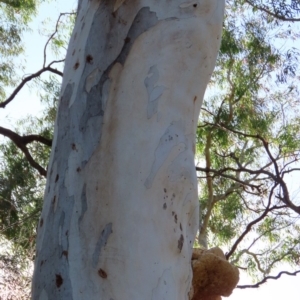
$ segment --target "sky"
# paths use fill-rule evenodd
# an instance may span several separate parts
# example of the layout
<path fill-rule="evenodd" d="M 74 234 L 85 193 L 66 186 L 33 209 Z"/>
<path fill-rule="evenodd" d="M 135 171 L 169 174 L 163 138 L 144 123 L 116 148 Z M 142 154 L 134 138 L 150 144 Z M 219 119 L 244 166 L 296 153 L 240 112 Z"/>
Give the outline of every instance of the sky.
<path fill-rule="evenodd" d="M 55 21 L 60 12 L 69 12 L 71 9 L 76 7 L 76 0 L 65 0 L 61 1 L 57 0 L 49 3 L 46 2 L 41 5 L 38 16 L 31 25 L 32 32 L 25 34 L 24 36 L 26 51 L 26 58 L 27 62 L 25 70 L 25 74 L 35 72 L 41 68 L 43 59 L 43 49 L 46 39 L 46 37 L 41 36 L 38 32 L 42 32 L 42 22 L 52 17 L 52 22 L 48 21 L 50 26 L 54 27 Z M 252 289 L 236 289 L 230 297 L 223 299 L 238 300 L 254 300 L 269 300 L 267 299 L 278 300 L 286 299 L 293 300 L 300 300 L 300 273 L 299 275 L 294 277 L 284 275 L 278 280 L 271 280 L 264 284 L 260 288 Z M 1 109 L 0 114 L 1 126 L 5 126 L 13 129 L 17 120 L 25 117 L 30 114 L 38 114 L 42 109 L 42 108 L 35 94 L 30 92 L 30 89 L 25 88 L 12 103 L 8 105 L 6 109 Z M 239 284 L 251 284 L 251 279 L 243 275 Z M 269 275 L 277 275 L 277 272 L 275 272 Z M 278 272 L 284 270 L 281 267 Z M 293 181 L 298 183 L 299 180 Z"/>

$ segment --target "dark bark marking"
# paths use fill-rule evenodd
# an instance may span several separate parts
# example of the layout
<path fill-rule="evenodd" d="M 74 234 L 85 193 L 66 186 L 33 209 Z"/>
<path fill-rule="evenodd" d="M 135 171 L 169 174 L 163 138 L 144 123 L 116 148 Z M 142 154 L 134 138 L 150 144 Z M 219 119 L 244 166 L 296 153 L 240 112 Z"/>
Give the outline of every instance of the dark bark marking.
<path fill-rule="evenodd" d="M 98 271 L 98 274 L 101 278 L 106 279 L 107 278 L 107 274 L 104 270 L 100 268 Z"/>
<path fill-rule="evenodd" d="M 68 261 L 68 251 L 65 250 L 62 252 L 62 256 L 65 256 Z"/>
<path fill-rule="evenodd" d="M 182 232 L 182 224 L 180 222 L 180 229 Z"/>
<path fill-rule="evenodd" d="M 100 238 L 99 238 L 94 251 L 92 258 L 92 262 L 94 267 L 96 267 L 98 263 L 102 248 L 107 244 L 108 239 L 112 232 L 112 223 L 108 223 L 110 224 L 107 224 L 101 233 Z"/>
<path fill-rule="evenodd" d="M 120 17 L 118 19 L 118 23 L 123 25 L 126 26 L 127 25 L 127 21 L 126 21 Z"/>
<path fill-rule="evenodd" d="M 41 218 L 40 221 L 40 227 L 42 227 L 44 222 L 43 218 Z"/>
<path fill-rule="evenodd" d="M 174 217 L 175 223 L 177 223 L 178 219 L 177 214 L 175 214 Z"/>
<path fill-rule="evenodd" d="M 81 199 L 81 212 L 80 216 L 78 220 L 78 221 L 79 226 L 82 221 L 86 212 L 88 207 L 87 204 L 86 190 L 86 186 L 85 184 L 82 190 Z"/>
<path fill-rule="evenodd" d="M 167 205 L 168 204 L 164 203 L 163 208 L 165 211 L 167 209 Z"/>
<path fill-rule="evenodd" d="M 89 54 L 86 56 L 86 62 L 90 64 L 94 63 L 93 62 L 93 56 Z"/>
<path fill-rule="evenodd" d="M 183 246 L 184 242 L 184 238 L 182 234 L 181 235 L 178 241 L 178 248 L 180 251 L 181 253 Z"/>
<path fill-rule="evenodd" d="M 128 37 L 127 36 L 124 40 L 125 44 L 129 43 L 131 39 Z"/>
<path fill-rule="evenodd" d="M 56 276 L 56 284 L 57 288 L 60 288 L 63 283 L 63 279 L 60 274 L 58 274 L 54 275 Z"/>
<path fill-rule="evenodd" d="M 59 179 L 59 174 L 57 174 L 55 180 L 55 182 L 56 184 Z"/>
<path fill-rule="evenodd" d="M 74 68 L 73 66 L 74 70 L 77 70 L 80 65 L 81 64 L 77 61 L 74 66 Z"/>

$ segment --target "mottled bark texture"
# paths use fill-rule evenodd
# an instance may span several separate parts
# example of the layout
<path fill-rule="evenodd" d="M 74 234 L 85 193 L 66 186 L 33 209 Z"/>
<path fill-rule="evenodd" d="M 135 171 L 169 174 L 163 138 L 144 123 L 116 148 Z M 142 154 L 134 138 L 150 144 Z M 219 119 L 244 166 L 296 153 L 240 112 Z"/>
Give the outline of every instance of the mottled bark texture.
<path fill-rule="evenodd" d="M 192 279 L 191 258 L 193 241 L 198 227 L 198 211 L 197 184 L 194 163 L 194 147 L 196 126 L 203 95 L 214 66 L 220 43 L 224 4 L 224 0 L 203 0 L 186 2 L 177 0 L 129 0 L 125 1 L 99 0 L 80 0 L 78 16 L 68 51 L 45 194 L 45 201 L 38 230 L 37 252 L 33 282 L 33 299 L 136 300 L 187 299 Z"/>

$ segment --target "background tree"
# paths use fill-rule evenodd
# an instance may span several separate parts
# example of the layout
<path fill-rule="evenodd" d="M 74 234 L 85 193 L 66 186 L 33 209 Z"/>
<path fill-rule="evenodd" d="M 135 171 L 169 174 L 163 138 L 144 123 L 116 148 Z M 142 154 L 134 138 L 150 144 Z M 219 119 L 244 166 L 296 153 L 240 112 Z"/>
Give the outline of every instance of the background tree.
<path fill-rule="evenodd" d="M 202 246 L 221 246 L 227 253 L 228 259 L 254 276 L 255 283 L 249 286 L 257 286 L 271 276 L 279 277 L 273 270 L 284 261 L 289 263 L 294 270 L 291 274 L 297 273 L 299 269 L 299 197 L 289 186 L 290 174 L 298 173 L 299 145 L 299 116 L 298 71 L 297 67 L 298 51 L 291 42 L 297 38 L 299 15 L 299 5 L 297 1 L 237 1 L 229 0 L 227 6 L 222 45 L 217 68 L 214 74 L 203 108 L 198 129 L 197 153 L 199 162 L 197 166 L 200 187 L 201 221 L 199 241 Z M 2 208 L 0 216 L 3 236 L 10 239 L 26 256 L 32 257 L 36 226 L 41 205 L 44 182 L 40 171 L 29 162 L 19 142 L 2 129 L 2 133 L 12 141 L 2 144 L 1 192 Z M 47 103 L 44 116 L 20 122 L 17 129 L 18 136 L 35 134 L 46 139 L 49 146 L 51 138 L 60 81 L 59 76 L 35 81 L 36 87 L 43 91 L 41 100 Z M 46 171 L 49 147 L 37 140 L 25 145 L 35 162 Z M 0 87 L 10 85 L 17 87 L 21 82 L 14 72 L 15 68 L 10 65 L 3 68 Z M 6 42 L 1 43 L 11 51 L 18 46 L 13 55 L 19 55 L 22 49 L 20 36 L 8 45 L 13 34 L 6 34 Z M 0 2 L 1 8 L 12 12 L 8 16 L 16 21 L 15 9 Z M 23 22 L 14 22 L 15 26 L 22 25 L 18 30 L 26 29 Z M 10 94 L 5 99 L 3 87 L 2 94 L 2 104 L 10 98 Z M 63 39 L 59 38 L 52 45 L 62 45 Z M 10 19 L 4 19 L 3 24 L 10 24 Z M 27 11 L 23 16 L 27 21 L 28 15 Z M 43 69 L 49 65 L 44 63 Z"/>
<path fill-rule="evenodd" d="M 23 53 L 23 45 L 21 38 L 22 33 L 28 29 L 27 25 L 33 15 L 35 14 L 37 1 L 27 0 L 29 1 L 11 1 L 0 1 L 0 41 L 1 45 L 0 50 L 0 98 L 2 103 L 5 98 L 7 86 L 8 88 L 16 84 L 19 79 L 16 71 L 21 69 L 14 62 L 14 58 Z"/>
<path fill-rule="evenodd" d="M 204 104 L 198 130 L 198 147 L 200 162 L 198 167 L 201 190 L 200 200 L 202 209 L 199 243 L 205 246 L 207 242 L 211 246 L 217 244 L 223 245 L 227 251 L 226 257 L 237 265 L 246 270 L 259 281 L 263 282 L 278 264 L 286 261 L 292 265 L 296 273 L 300 272 L 299 263 L 300 246 L 299 241 L 299 198 L 289 194 L 288 182 L 293 174 L 300 171 L 298 163 L 300 144 L 299 111 L 299 96 L 297 71 L 299 50 L 292 47 L 282 47 L 283 42 L 293 39 L 296 33 L 288 26 L 278 21 L 295 16 L 298 7 L 281 3 L 282 7 L 279 12 L 273 2 L 268 6 L 248 1 L 227 1 L 228 6 L 223 34 L 223 39 L 218 61 L 218 67 L 214 74 L 211 85 L 211 91 Z"/>

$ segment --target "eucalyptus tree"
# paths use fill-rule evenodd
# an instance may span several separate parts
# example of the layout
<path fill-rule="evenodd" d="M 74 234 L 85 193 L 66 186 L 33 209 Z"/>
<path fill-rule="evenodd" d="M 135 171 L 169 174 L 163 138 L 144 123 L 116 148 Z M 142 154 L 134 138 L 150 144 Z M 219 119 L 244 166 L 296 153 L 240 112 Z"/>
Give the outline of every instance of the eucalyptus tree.
<path fill-rule="evenodd" d="M 192 276 L 191 263 L 192 248 L 198 225 L 198 210 L 197 187 L 194 159 L 196 126 L 204 92 L 214 67 L 220 43 L 224 8 L 224 2 L 219 0 L 206 0 L 190 2 L 176 1 L 95 1 L 81 0 L 79 4 L 75 26 L 68 49 L 51 155 L 48 170 L 44 204 L 38 228 L 37 249 L 33 282 L 32 299 L 188 299 Z"/>
<path fill-rule="evenodd" d="M 200 162 L 197 166 L 200 189 L 200 227 L 199 241 L 202 246 L 220 246 L 227 251 L 227 258 L 256 277 L 256 283 L 248 287 L 256 287 L 270 278 L 278 278 L 284 271 L 274 275 L 273 270 L 281 261 L 288 261 L 295 270 L 289 274 L 299 273 L 299 229 L 297 201 L 289 190 L 287 175 L 296 173 L 299 154 L 299 96 L 297 86 L 297 49 L 293 48 L 288 41 L 297 38 L 296 22 L 290 27 L 290 21 L 298 22 L 298 2 L 228 0 L 220 53 L 215 72 L 210 83 L 210 88 L 203 105 L 197 132 L 197 154 Z M 20 124 L 20 131 L 10 132 L 0 129 L 0 133 L 10 139 L 12 143 L 2 144 L 1 190 L 7 201 L 2 212 L 2 233 L 32 257 L 37 220 L 41 204 L 42 193 L 50 146 L 52 142 L 52 128 L 59 96 L 58 81 L 38 79 L 40 75 L 49 72 L 59 77 L 63 74 L 53 64 L 44 62 L 42 69 L 17 84 L 16 93 L 4 99 L 0 105 L 3 108 L 16 98 L 18 91 L 28 82 L 36 78 L 38 87 L 46 90 L 44 95 L 47 106 L 44 116 L 38 119 L 34 117 Z M 163 97 L 170 91 L 161 84 L 156 70 L 152 69 L 144 81 L 149 102 L 146 113 L 161 122 L 159 111 Z M 88 80 L 81 83 L 85 85 L 87 94 L 107 93 L 115 83 L 115 73 L 101 73 L 102 68 L 97 67 L 95 73 L 89 73 Z M 101 134 L 97 130 L 97 111 L 104 115 L 107 100 L 104 96 L 103 106 L 94 106 L 86 100 L 91 113 L 87 115 L 90 121 L 84 134 L 84 144 Z M 81 59 L 66 66 L 69 76 L 82 72 L 84 53 Z M 98 65 L 98 57 L 86 52 L 84 74 Z M 114 13 L 108 16 L 104 28 L 111 24 L 111 17 L 117 18 L 119 26 L 125 22 L 120 16 L 121 2 L 117 0 Z M 125 193 L 117 212 L 122 220 L 129 213 Z M 63 45 L 57 26 L 53 34 L 49 34 L 49 43 L 58 46 Z M 132 39 L 129 35 L 119 41 L 127 54 L 132 45 Z M 119 168 L 122 164 L 115 162 L 104 170 L 120 176 Z M 105 268 L 98 268 L 99 280 L 109 280 L 109 274 Z M 163 192 L 163 209 L 169 210 L 168 200 L 173 197 Z M 78 211 L 84 217 L 89 202 L 83 200 Z M 122 142 L 122 150 L 125 157 L 130 146 L 128 140 Z M 128 171 L 124 177 L 132 178 L 131 167 L 136 165 L 127 161 Z M 186 3 L 180 8 L 187 13 L 196 8 Z M 62 283 L 63 275 L 55 272 L 55 285 Z M 86 51 L 94 51 L 95 44 L 89 38 Z M 69 260 L 69 252 L 62 251 L 62 259 Z M 82 149 L 75 148 L 73 154 L 82 155 Z M 123 263 L 123 253 L 118 253 L 118 262 Z M 172 209 L 174 221 L 181 216 Z M 79 217 L 81 224 L 87 224 L 88 220 Z M 79 165 L 78 176 L 85 174 Z M 45 217 L 41 218 L 40 226 L 44 226 Z M 124 112 L 134 113 L 134 105 L 131 112 L 125 107 Z M 96 245 L 102 249 L 100 237 Z M 159 143 L 162 148 L 166 146 L 161 139 Z M 103 231 L 104 236 L 109 235 L 109 231 Z M 117 73 L 119 69 L 108 69 Z M 136 248 L 141 244 L 133 242 Z M 131 216 L 138 210 L 136 206 Z M 85 200 L 84 192 L 80 197 Z M 101 54 L 106 52 L 101 48 Z M 182 245 L 179 239 L 177 245 Z M 79 36 L 74 34 L 77 41 Z"/>

